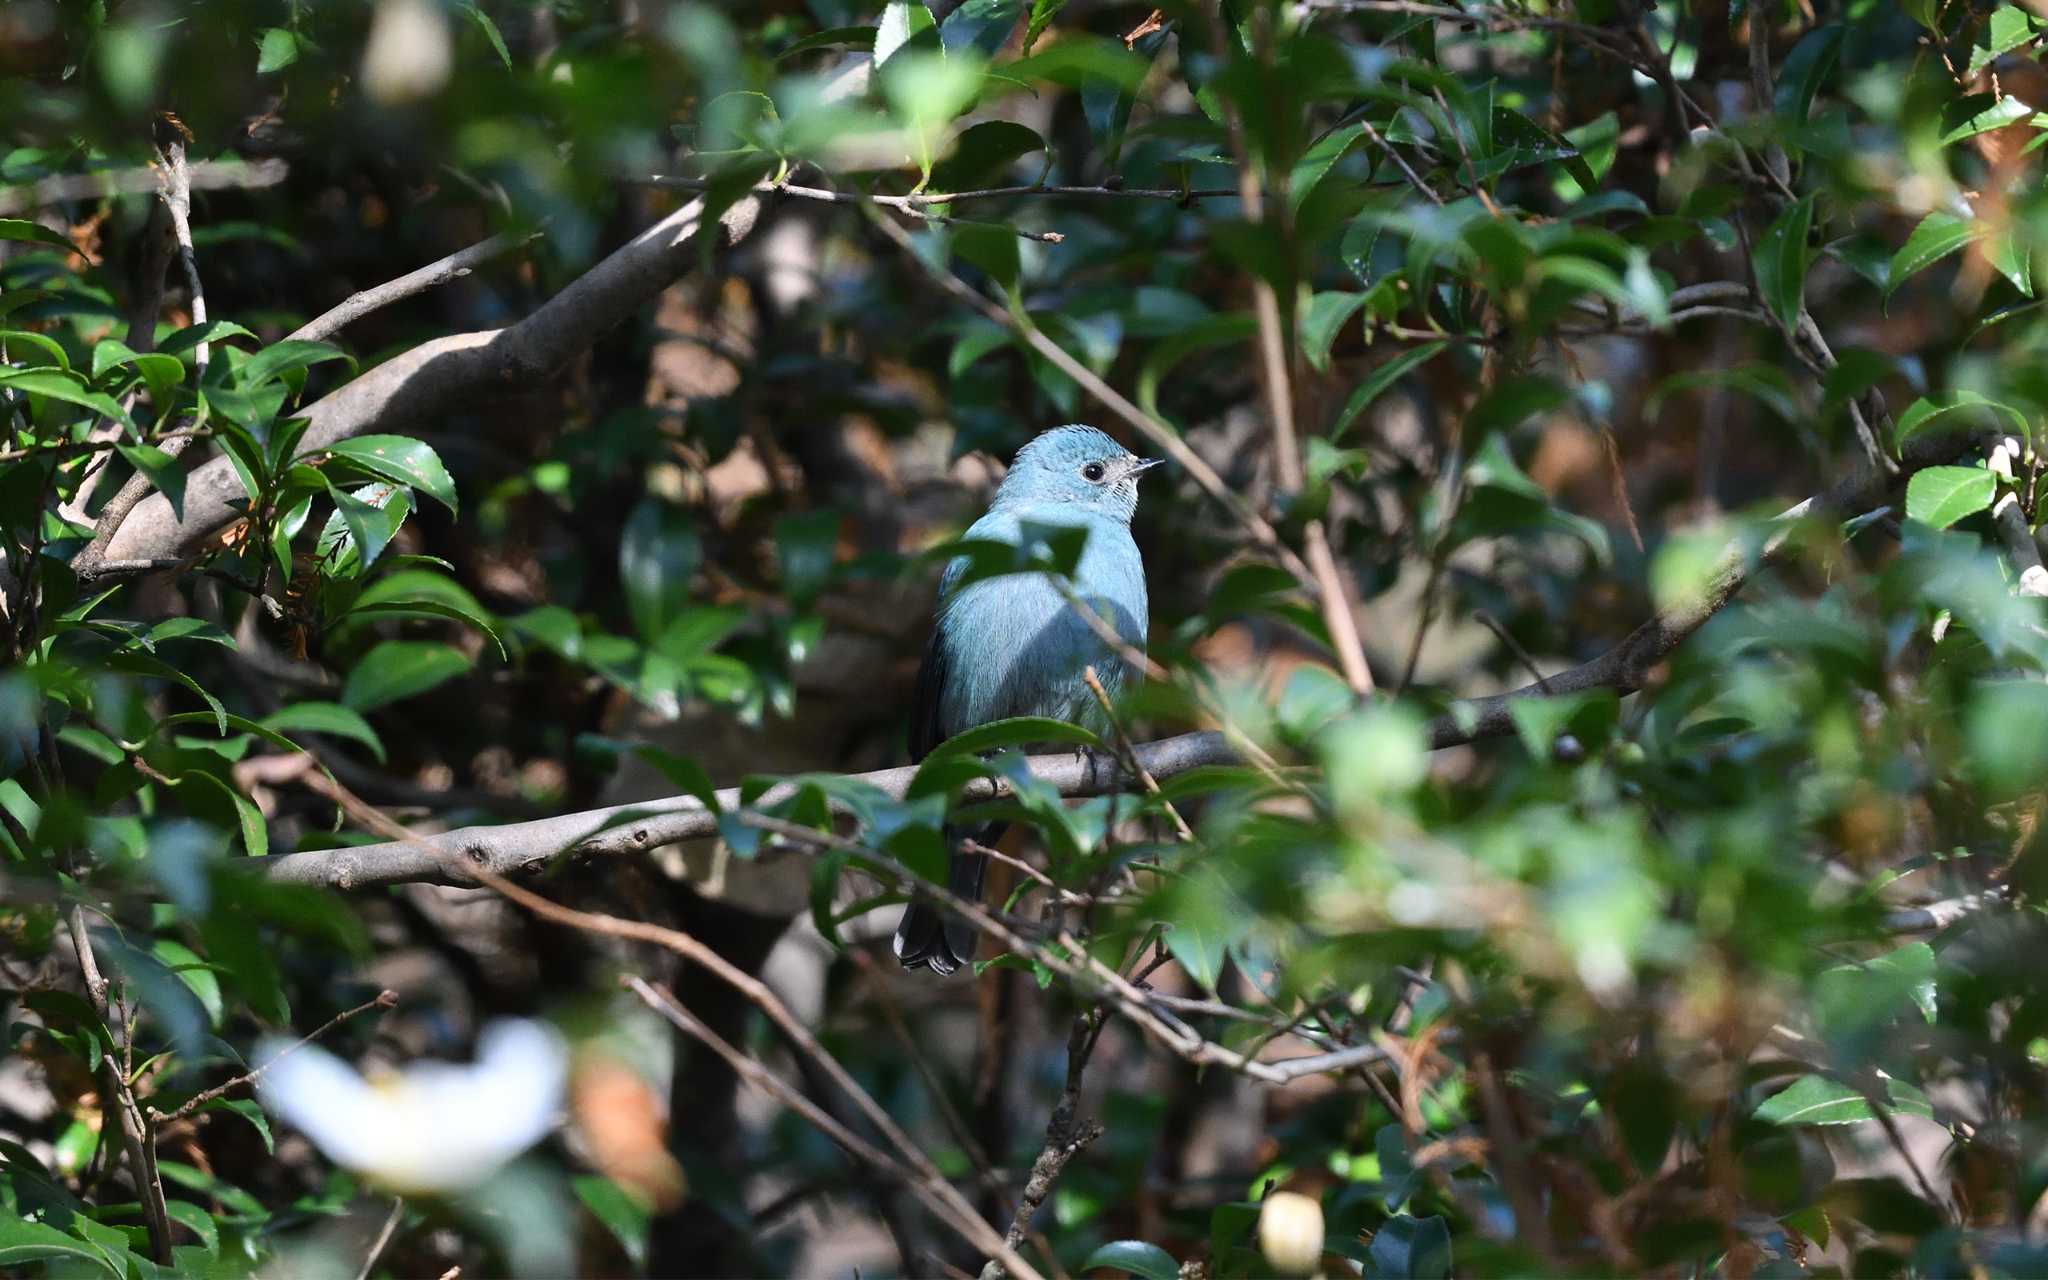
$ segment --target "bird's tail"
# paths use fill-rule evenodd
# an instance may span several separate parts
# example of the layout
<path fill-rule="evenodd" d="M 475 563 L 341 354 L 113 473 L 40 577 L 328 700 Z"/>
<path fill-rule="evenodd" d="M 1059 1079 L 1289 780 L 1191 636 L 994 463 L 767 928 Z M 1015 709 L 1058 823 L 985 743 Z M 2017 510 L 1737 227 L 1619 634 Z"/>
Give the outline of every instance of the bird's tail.
<path fill-rule="evenodd" d="M 972 924 L 934 904 L 913 900 L 904 912 L 894 939 L 894 952 L 905 969 L 927 968 L 944 977 L 972 960 L 979 934 Z M 979 901 L 987 858 L 983 854 L 965 852 L 958 847 L 964 838 L 983 843 L 997 832 L 993 829 L 965 830 L 948 827 L 944 833 L 949 852 L 948 887 L 955 895 L 973 901 Z"/>

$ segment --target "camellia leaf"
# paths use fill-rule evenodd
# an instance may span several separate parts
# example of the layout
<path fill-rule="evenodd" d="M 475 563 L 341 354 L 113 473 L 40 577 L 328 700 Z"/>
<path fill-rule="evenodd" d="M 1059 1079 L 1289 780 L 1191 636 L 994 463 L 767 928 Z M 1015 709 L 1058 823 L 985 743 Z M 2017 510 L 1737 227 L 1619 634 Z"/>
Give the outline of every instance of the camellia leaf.
<path fill-rule="evenodd" d="M 1875 1119 L 1875 1113 L 1865 1095 L 1845 1083 L 1817 1074 L 1800 1076 L 1793 1084 L 1766 1100 L 1754 1113 L 1756 1119 L 1781 1126 L 1854 1124 Z M 1932 1109 L 1922 1092 L 1901 1081 L 1886 1081 L 1892 1111 L 1932 1117 Z"/>
<path fill-rule="evenodd" d="M 1304 355 L 1312 367 L 1319 371 L 1327 370 L 1330 350 L 1343 325 L 1364 305 L 1366 294 L 1359 292 L 1330 291 L 1314 293 L 1309 299 L 1297 327 L 1297 339 Z"/>
<path fill-rule="evenodd" d="M 1178 1280 L 1179 1265 L 1170 1254 L 1158 1246 L 1139 1240 L 1121 1240 L 1107 1243 L 1095 1249 L 1081 1265 L 1080 1271 L 1086 1272 L 1101 1268 L 1109 1268 L 1142 1277 L 1146 1280 Z"/>
<path fill-rule="evenodd" d="M 392 435 L 369 435 L 339 441 L 323 446 L 323 450 L 381 478 L 416 489 L 439 501 L 452 513 L 458 506 L 453 482 L 435 451 L 423 442 L 411 438 Z"/>
<path fill-rule="evenodd" d="M 57 232 L 30 219 L 11 218 L 0 218 L 0 240 L 33 243 L 75 252 L 75 248 L 70 241 Z"/>
<path fill-rule="evenodd" d="M 1380 365 L 1355 389 L 1330 427 L 1327 435 L 1333 440 L 1338 439 L 1377 398 L 1402 378 L 1449 347 L 1449 341 L 1432 341 L 1406 351 Z"/>
<path fill-rule="evenodd" d="M 2016 409 L 1968 390 L 1958 390 L 1942 395 L 1929 396 L 1918 399 L 1897 419 L 1895 427 L 1895 444 L 1902 446 L 1915 436 L 1954 415 L 1962 414 L 1979 419 L 2001 416 L 2010 422 L 2013 430 L 2024 437 L 2029 431 L 2027 418 Z"/>
<path fill-rule="evenodd" d="M 1985 232 L 1984 226 L 1972 220 L 1940 209 L 1925 216 L 1890 262 L 1884 294 L 1886 301 L 1909 277 L 1959 250 Z"/>
<path fill-rule="evenodd" d="M 338 704 L 322 702 L 291 703 L 258 722 L 268 729 L 283 732 L 313 732 L 346 739 L 362 744 L 381 764 L 386 757 L 380 738 L 374 729 L 358 712 Z"/>
<path fill-rule="evenodd" d="M 1064 721 L 1042 717 L 1013 717 L 991 722 L 966 731 L 947 740 L 930 752 L 928 758 L 979 754 L 998 749 L 1048 743 L 1070 743 L 1099 748 L 1102 741 L 1089 729 Z"/>
<path fill-rule="evenodd" d="M 1945 528 L 1990 506 L 1995 493 L 1996 478 L 1983 467 L 1935 466 L 1917 472 L 1909 480 L 1906 497 L 1906 510 L 1909 517 L 1936 528 Z"/>
<path fill-rule="evenodd" d="M 1794 329 L 1803 306 L 1803 286 L 1808 263 L 1807 241 L 1814 209 L 1814 196 L 1808 195 L 1786 208 L 1760 238 L 1755 251 L 1754 267 L 1759 288 L 1766 306 L 1787 330 Z"/>
<path fill-rule="evenodd" d="M 423 693 L 470 669 L 471 659 L 450 645 L 429 642 L 389 641 L 370 649 L 350 672 L 344 684 L 341 701 L 344 706 L 361 713 Z"/>

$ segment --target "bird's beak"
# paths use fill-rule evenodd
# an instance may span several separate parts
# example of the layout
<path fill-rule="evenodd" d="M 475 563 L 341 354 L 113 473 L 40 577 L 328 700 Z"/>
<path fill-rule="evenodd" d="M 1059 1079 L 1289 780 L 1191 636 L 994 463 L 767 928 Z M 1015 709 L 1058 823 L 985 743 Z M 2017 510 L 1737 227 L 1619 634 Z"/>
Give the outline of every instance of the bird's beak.
<path fill-rule="evenodd" d="M 1161 464 L 1165 460 L 1156 458 L 1138 459 L 1131 467 L 1127 474 L 1134 477 Z"/>

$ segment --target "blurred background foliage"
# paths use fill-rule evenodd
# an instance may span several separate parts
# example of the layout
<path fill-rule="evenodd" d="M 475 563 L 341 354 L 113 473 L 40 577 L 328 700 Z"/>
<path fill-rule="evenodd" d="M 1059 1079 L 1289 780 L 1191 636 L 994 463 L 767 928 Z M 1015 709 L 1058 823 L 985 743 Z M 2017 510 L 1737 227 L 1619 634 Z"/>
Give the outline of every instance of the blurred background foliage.
<path fill-rule="evenodd" d="M 845 1070 L 1027 1264 L 1049 1274 L 2040 1274 L 2048 1040 L 2034 884 L 2048 737 L 2039 421 L 2044 409 L 2041 17 L 2030 4 L 1343 0 L 1162 5 L 1023 0 L 783 2 L 15 0 L 0 11 L 0 520 L 6 527 L 0 745 L 0 1266 L 20 1274 L 971 1274 L 987 1256 L 931 1194 L 817 1130 L 616 983 L 637 974 L 864 1142 L 889 1143 L 830 1068 Z M 907 798 L 842 776 L 897 764 L 936 571 L 1022 441 L 1070 419 L 1181 454 L 1149 477 L 1135 528 L 1150 571 L 1154 675 L 1119 711 L 1134 741 L 1216 729 L 1230 750 L 1162 771 L 1157 790 L 1068 802 L 1003 755 L 936 762 Z M 746 783 L 710 839 L 545 867 L 545 897 L 685 932 L 775 993 L 818 1050 L 701 964 L 514 908 L 492 889 L 283 875 L 269 859 Z M 561 363 L 311 448 L 301 415 L 427 341 L 514 324 L 693 198 L 712 216 L 761 202 L 735 245 L 696 256 L 619 327 L 571 334 Z M 944 797 L 986 773 L 1016 784 L 996 809 L 1035 834 L 973 981 L 899 975 L 886 947 L 907 869 L 937 879 Z M 127 489 L 198 504 L 205 458 L 231 470 L 234 510 L 199 548 L 108 562 L 94 526 Z M 388 1079 L 369 1091 L 337 1061 L 310 1098 L 246 1088 L 264 1037 L 308 1038 Z M 553 1036 L 503 1036 L 454 1087 L 429 1095 L 415 1058 L 469 1058 L 487 1021 L 545 1016 Z M 340 322 L 347 298 L 489 239 L 463 270 Z M 1051 732 L 1013 725 L 968 745 L 1015 748 Z"/>

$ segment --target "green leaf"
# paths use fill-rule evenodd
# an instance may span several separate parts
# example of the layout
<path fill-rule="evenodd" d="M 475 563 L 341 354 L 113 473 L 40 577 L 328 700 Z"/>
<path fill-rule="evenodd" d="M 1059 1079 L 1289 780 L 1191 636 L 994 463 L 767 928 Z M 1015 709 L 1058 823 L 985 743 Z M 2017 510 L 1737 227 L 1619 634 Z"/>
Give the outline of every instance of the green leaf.
<path fill-rule="evenodd" d="M 323 447 L 323 451 L 345 459 L 356 466 L 389 481 L 414 488 L 439 501 L 452 513 L 458 508 L 454 483 L 434 450 L 419 440 L 393 435 L 369 435 L 334 442 Z"/>
<path fill-rule="evenodd" d="M 273 27 L 262 29 L 258 43 L 258 53 L 257 74 L 264 75 L 275 73 L 295 63 L 300 55 L 299 40 L 289 29 Z"/>
<path fill-rule="evenodd" d="M 1855 1124 L 1877 1118 L 1867 1098 L 1861 1092 L 1837 1080 L 1811 1073 L 1795 1080 L 1793 1084 L 1764 1101 L 1754 1112 L 1755 1119 L 1780 1126 Z M 1921 1091 L 1902 1081 L 1885 1080 L 1890 1111 L 1933 1118 L 1932 1108 Z"/>
<path fill-rule="evenodd" d="M 182 506 L 185 484 L 185 475 L 176 458 L 156 447 L 148 445 L 118 445 L 117 450 L 137 471 L 147 476 L 154 487 L 166 497 L 176 517 L 182 519 Z"/>
<path fill-rule="evenodd" d="M 165 1205 L 167 1216 L 189 1230 L 200 1239 L 202 1247 L 208 1255 L 218 1255 L 220 1240 L 219 1229 L 214 1220 L 213 1215 L 203 1208 L 190 1202 L 170 1198 Z"/>
<path fill-rule="evenodd" d="M 947 740 L 931 751 L 927 759 L 981 754 L 1000 749 L 1052 743 L 1070 743 L 1100 748 L 1102 744 L 1098 736 L 1086 728 L 1061 720 L 1028 716 L 1002 719 L 970 729 Z"/>
<path fill-rule="evenodd" d="M 929 9 L 924 3 L 909 3 L 904 0 L 889 0 L 878 23 L 874 43 L 872 65 L 877 72 L 898 52 L 926 33 L 932 33 L 927 42 L 937 48 L 936 25 Z"/>
<path fill-rule="evenodd" d="M 1816 93 L 1836 64 L 1846 32 L 1846 26 L 1840 22 L 1815 28 L 1804 35 L 1785 58 L 1779 69 L 1774 105 L 1775 113 L 1783 120 L 1795 126 L 1806 123 Z"/>
<path fill-rule="evenodd" d="M 1025 155 L 1047 150 L 1045 142 L 1035 130 L 1013 121 L 993 120 L 976 123 L 958 136 L 949 155 L 934 167 L 930 188 L 938 192 L 953 192 L 977 188 L 1005 174 L 1014 162 Z"/>
<path fill-rule="evenodd" d="M 779 60 L 821 48 L 848 48 L 872 50 L 877 36 L 877 28 L 870 26 L 827 28 L 796 41 L 774 56 Z"/>
<path fill-rule="evenodd" d="M 943 47 L 949 52 L 963 49 L 976 51 L 984 58 L 994 56 L 1007 41 L 1008 36 L 1024 12 L 1024 0 L 964 0 L 940 23 L 940 36 Z"/>
<path fill-rule="evenodd" d="M 463 12 L 481 31 L 499 58 L 503 67 L 509 71 L 512 67 L 512 60 L 499 28 L 488 14 L 476 0 L 466 0 L 461 6 Z"/>
<path fill-rule="evenodd" d="M 287 339 L 260 350 L 241 364 L 236 374 L 237 386 L 245 390 L 253 390 L 278 377 L 320 363 L 336 360 L 345 361 L 354 369 L 355 359 L 342 349 L 325 342 L 300 339 Z M 399 437 L 363 437 L 359 439 L 403 439 Z M 344 452 L 338 445 L 331 447 L 333 452 Z"/>
<path fill-rule="evenodd" d="M 366 571 L 382 553 L 411 510 L 407 490 L 387 484 L 366 485 L 350 493 L 329 482 L 327 489 L 335 508 L 315 547 L 334 577 L 349 577 Z"/>
<path fill-rule="evenodd" d="M 157 351 L 175 356 L 194 349 L 203 343 L 219 343 L 231 338 L 242 337 L 258 342 L 256 335 L 243 326 L 227 320 L 212 320 L 200 325 L 191 326 L 170 334 L 157 344 Z"/>
<path fill-rule="evenodd" d="M 449 645 L 429 642 L 389 641 L 375 646 L 358 661 L 345 680 L 341 701 L 344 706 L 361 713 L 423 693 L 470 669 L 471 659 Z"/>
<path fill-rule="evenodd" d="M 1924 217 L 1905 243 L 1891 259 L 1884 294 L 1886 301 L 1911 276 L 1959 250 L 1986 232 L 1981 223 L 1945 211 L 1937 210 Z"/>
<path fill-rule="evenodd" d="M 1971 53 L 1968 70 L 1972 75 L 1982 70 L 2002 55 L 2025 44 L 2034 38 L 2037 24 L 2028 13 L 2012 4 L 2002 4 L 1993 10 L 1979 32 Z"/>
<path fill-rule="evenodd" d="M 193 770 L 179 776 L 173 781 L 181 787 L 196 781 L 203 783 L 208 790 L 218 792 L 227 799 L 235 814 L 245 852 L 249 857 L 265 857 L 268 853 L 267 824 L 260 810 L 245 796 L 231 784 L 215 774 L 201 770 Z"/>
<path fill-rule="evenodd" d="M 1033 0 L 1022 49 L 1025 54 L 1029 55 L 1040 37 L 1069 0 Z"/>
<path fill-rule="evenodd" d="M 335 622 L 383 616 L 399 617 L 412 616 L 440 617 L 456 620 L 480 630 L 494 642 L 502 657 L 506 653 L 495 621 L 470 592 L 444 574 L 424 569 L 409 569 L 390 573 L 364 589 Z"/>
<path fill-rule="evenodd" d="M 220 1111 L 238 1115 L 256 1129 L 268 1152 L 275 1152 L 274 1136 L 269 1126 L 267 1118 L 257 1103 L 244 1099 L 215 1099 L 199 1107 L 200 1111 Z"/>
<path fill-rule="evenodd" d="M 104 393 L 88 390 L 76 376 L 68 372 L 46 368 L 0 368 L 0 386 L 18 390 L 33 398 L 39 397 L 68 403 L 90 409 L 102 416 L 134 428 L 133 420 L 114 399 Z"/>
<path fill-rule="evenodd" d="M 628 518 L 620 539 L 620 576 L 630 615 L 642 637 L 651 641 L 660 635 L 670 621 L 688 606 L 693 577 L 703 554 L 692 514 L 676 505 L 651 497 L 643 499 Z"/>
<path fill-rule="evenodd" d="M 962 224 L 955 228 L 951 237 L 952 248 L 959 256 L 984 272 L 1006 292 L 1016 289 L 1021 269 L 1021 259 L 1016 235 L 1005 227 L 977 224 Z"/>
<path fill-rule="evenodd" d="M 1328 369 L 1330 349 L 1343 326 L 1366 302 L 1366 294 L 1358 292 L 1331 291 L 1315 293 L 1308 300 L 1297 327 L 1297 341 L 1310 365 L 1319 372 Z"/>
<path fill-rule="evenodd" d="M 1814 210 L 1814 196 L 1808 195 L 1785 209 L 1760 238 L 1755 250 L 1754 267 L 1759 289 L 1766 306 L 1787 330 L 1794 330 L 1803 305 L 1803 285 L 1808 263 L 1807 240 Z"/>
<path fill-rule="evenodd" d="M 41 244 L 71 252 L 77 252 L 71 242 L 57 232 L 28 219 L 12 218 L 0 218 L 0 240 Z"/>
<path fill-rule="evenodd" d="M 1354 390 L 1326 433 L 1332 441 L 1339 439 L 1376 399 L 1409 373 L 1448 348 L 1452 343 L 1440 340 L 1425 343 L 1401 353 L 1378 366 Z"/>
<path fill-rule="evenodd" d="M 1097 1248 L 1081 1263 L 1080 1271 L 1086 1272 L 1101 1268 L 1109 1268 L 1153 1280 L 1179 1280 L 1179 1264 L 1163 1249 L 1147 1242 L 1135 1240 L 1121 1240 L 1107 1243 Z"/>
<path fill-rule="evenodd" d="M 1950 101 L 1942 111 L 1940 144 L 1945 146 L 2025 120 L 2034 114 L 2034 108 L 2018 96 L 2010 95 L 2002 97 L 1987 92 L 1966 95 Z"/>
<path fill-rule="evenodd" d="M 125 1269 L 92 1245 L 46 1224 L 8 1215 L 0 1215 L 0 1266 L 21 1267 L 54 1259 L 68 1259 L 73 1265 L 84 1264 L 96 1268 L 116 1280 L 125 1280 Z"/>
<path fill-rule="evenodd" d="M 1906 510 L 1909 517 L 1936 528 L 1945 528 L 1990 506 L 1995 495 L 1996 479 L 1989 470 L 1981 467 L 1933 466 L 1915 473 L 1909 480 L 1906 497 Z"/>
<path fill-rule="evenodd" d="M 378 734 L 361 715 L 347 707 L 327 702 L 305 702 L 288 705 L 258 722 L 267 729 L 282 732 L 314 732 L 361 743 L 381 764 L 387 758 Z"/>
<path fill-rule="evenodd" d="M 152 404 L 159 410 L 159 420 L 172 407 L 176 391 L 186 375 L 185 365 L 175 357 L 158 352 L 137 353 L 116 339 L 104 338 L 93 346 L 93 378 L 98 381 L 110 370 L 125 365 L 134 365 L 150 392 Z"/>
<path fill-rule="evenodd" d="M 213 1027 L 218 1029 L 225 1013 L 218 978 L 209 965 L 187 946 L 173 939 L 157 938 L 151 946 L 151 954 L 183 983 L 198 1000 Z"/>
<path fill-rule="evenodd" d="M 1987 398 L 1973 391 L 1957 390 L 1948 393 L 1919 398 L 1897 420 L 1895 426 L 1895 443 L 1901 447 L 1912 438 L 1952 415 L 1960 414 L 1979 420 L 2002 414 L 2011 424 L 2013 430 L 2025 438 L 2029 429 L 2026 417 L 2013 407 Z"/>
<path fill-rule="evenodd" d="M 594 1175 L 580 1175 L 571 1180 L 577 1197 L 617 1241 L 636 1270 L 644 1269 L 648 1242 L 650 1216 L 648 1208 L 610 1179 Z"/>
<path fill-rule="evenodd" d="M 1374 1274 L 1381 1277 L 1410 1277 L 1416 1280 L 1440 1280 L 1451 1275 L 1451 1240 L 1445 1219 L 1435 1216 L 1418 1219 L 1406 1214 L 1391 1217 L 1374 1235 L 1367 1254 Z"/>

